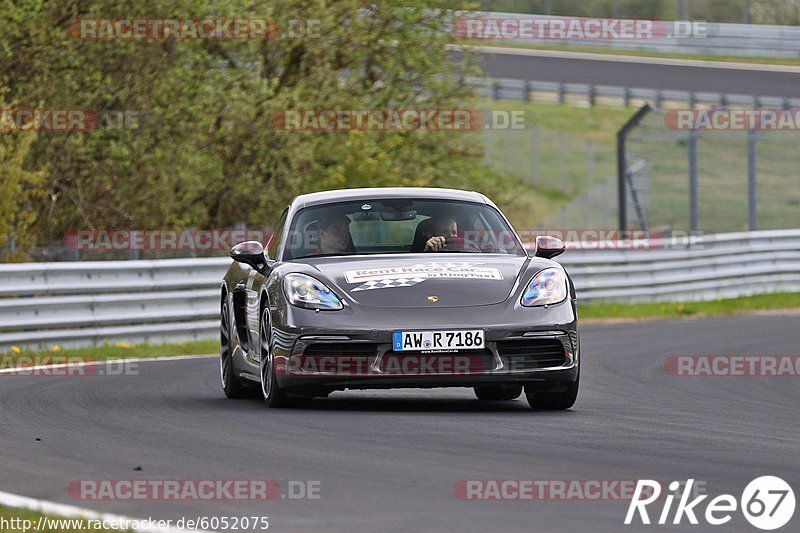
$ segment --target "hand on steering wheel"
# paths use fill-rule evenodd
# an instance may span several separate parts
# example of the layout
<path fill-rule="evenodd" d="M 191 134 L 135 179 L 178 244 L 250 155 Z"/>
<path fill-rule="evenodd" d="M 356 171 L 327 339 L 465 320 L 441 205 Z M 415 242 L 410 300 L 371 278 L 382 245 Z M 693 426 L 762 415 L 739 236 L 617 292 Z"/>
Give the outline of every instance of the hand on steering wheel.
<path fill-rule="evenodd" d="M 427 252 L 437 252 L 442 250 L 446 246 L 446 242 L 445 237 L 441 236 L 434 236 L 426 241 L 424 251 Z"/>

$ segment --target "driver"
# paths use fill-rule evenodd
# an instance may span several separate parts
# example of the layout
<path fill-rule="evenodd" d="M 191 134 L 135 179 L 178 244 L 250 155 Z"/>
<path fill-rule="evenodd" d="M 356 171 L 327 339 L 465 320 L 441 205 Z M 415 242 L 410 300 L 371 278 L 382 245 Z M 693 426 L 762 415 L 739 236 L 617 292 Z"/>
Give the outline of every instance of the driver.
<path fill-rule="evenodd" d="M 437 252 L 443 250 L 448 238 L 456 238 L 458 229 L 456 221 L 452 218 L 448 217 L 434 219 L 430 232 L 425 232 L 425 243 L 424 252 Z"/>

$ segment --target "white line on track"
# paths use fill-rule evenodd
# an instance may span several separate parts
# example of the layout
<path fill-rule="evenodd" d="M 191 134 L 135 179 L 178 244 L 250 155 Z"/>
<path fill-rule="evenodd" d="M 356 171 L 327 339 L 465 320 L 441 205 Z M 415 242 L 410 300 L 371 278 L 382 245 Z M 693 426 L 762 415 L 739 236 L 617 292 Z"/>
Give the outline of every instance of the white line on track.
<path fill-rule="evenodd" d="M 46 365 L 28 366 L 5 368 L 0 369 L 0 374 L 22 374 L 40 370 L 89 366 L 94 366 L 110 364 L 140 363 L 143 362 L 156 362 L 175 361 L 219 357 L 213 353 L 206 355 L 194 355 L 172 356 L 145 358 L 120 359 L 96 361 L 79 361 Z M 63 357 L 80 359 L 80 356 L 65 356 L 54 352 L 54 357 L 65 358 Z M 42 357 L 47 357 L 40 354 L 34 356 L 30 356 L 31 358 Z M 28 357 L 23 354 L 19 357 Z"/>
<path fill-rule="evenodd" d="M 140 519 L 107 513 L 103 513 L 68 505 L 26 497 L 0 491 L 0 505 L 18 509 L 24 509 L 49 515 L 57 515 L 65 518 L 97 520 L 109 522 L 115 521 L 134 526 L 150 522 L 148 519 Z M 201 530 L 185 530 L 174 528 L 142 527 L 131 527 L 127 528 L 137 533 L 172 533 L 195 532 L 206 533 Z M 40 518 L 37 527 L 43 522 Z M 39 533 L 44 533 L 40 528 Z"/>
<path fill-rule="evenodd" d="M 620 55 L 533 49 L 472 45 L 447 45 L 447 49 L 458 51 L 462 49 L 471 50 L 487 54 L 511 55 L 537 57 L 549 57 L 569 59 L 576 59 L 598 61 L 677 66 L 738 70 L 772 72 L 800 73 L 800 66 L 782 65 L 770 65 L 766 64 L 699 60 Z"/>

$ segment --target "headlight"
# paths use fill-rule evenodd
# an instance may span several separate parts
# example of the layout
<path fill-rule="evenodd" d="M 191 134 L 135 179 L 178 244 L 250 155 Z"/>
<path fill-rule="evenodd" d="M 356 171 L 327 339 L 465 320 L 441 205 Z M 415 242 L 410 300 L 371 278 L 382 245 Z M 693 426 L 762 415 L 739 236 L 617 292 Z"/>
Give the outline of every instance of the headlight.
<path fill-rule="evenodd" d="M 521 305 L 529 307 L 547 305 L 560 303 L 566 299 L 568 293 L 566 276 L 562 270 L 555 268 L 547 268 L 537 273 L 531 280 L 521 298 Z"/>
<path fill-rule="evenodd" d="M 289 303 L 296 306 L 309 309 L 336 310 L 342 309 L 343 305 L 340 299 L 324 284 L 318 280 L 308 275 L 295 273 L 291 274 L 287 274 L 284 279 L 284 292 Z"/>

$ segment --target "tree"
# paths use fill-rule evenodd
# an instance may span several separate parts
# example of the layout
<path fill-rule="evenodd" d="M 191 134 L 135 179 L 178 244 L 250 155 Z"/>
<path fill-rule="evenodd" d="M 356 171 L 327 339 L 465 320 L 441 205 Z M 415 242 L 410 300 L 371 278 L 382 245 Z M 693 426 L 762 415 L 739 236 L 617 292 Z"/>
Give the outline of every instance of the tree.
<path fill-rule="evenodd" d="M 153 0 L 106 1 L 94 0 L 5 0 L 0 25 L 0 83 L 8 87 L 8 95 L 22 108 L 85 109 L 138 113 L 138 128 L 101 128 L 88 132 L 41 134 L 32 141 L 24 160 L 25 171 L 44 176 L 45 193 L 35 203 L 12 200 L 12 210 L 29 213 L 31 228 L 43 240 L 57 240 L 71 227 L 167 228 L 180 226 L 225 227 L 241 221 L 264 226 L 293 195 L 338 184 L 403 183 L 425 184 L 446 182 L 449 176 L 467 174 L 481 162 L 476 138 L 444 132 L 393 132 L 333 133 L 277 131 L 271 125 L 272 114 L 287 109 L 448 109 L 464 107 L 471 101 L 471 90 L 458 82 L 460 74 L 473 72 L 469 55 L 460 65 L 450 60 L 445 45 L 453 42 L 446 10 L 468 8 L 462 2 L 409 0 L 400 6 L 393 2 L 278 0 L 266 8 L 249 0 L 204 0 L 171 4 Z M 96 40 L 77 38 L 69 33 L 75 19 L 153 18 L 155 13 L 159 18 L 273 18 L 284 31 L 292 21 L 312 21 L 311 30 L 268 40 Z"/>

